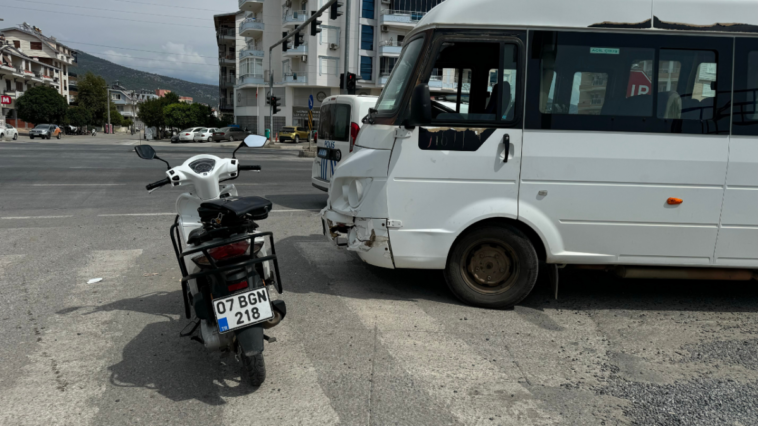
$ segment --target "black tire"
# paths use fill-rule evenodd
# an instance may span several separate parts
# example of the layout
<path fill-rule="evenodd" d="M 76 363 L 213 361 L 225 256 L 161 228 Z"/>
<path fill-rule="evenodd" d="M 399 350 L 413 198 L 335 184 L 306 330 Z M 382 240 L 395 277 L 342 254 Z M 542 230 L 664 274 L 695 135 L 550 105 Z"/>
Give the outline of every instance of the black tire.
<path fill-rule="evenodd" d="M 53 139 L 52 138 L 52 134 L 49 134 L 47 138 L 49 140 Z"/>
<path fill-rule="evenodd" d="M 30 136 L 30 139 L 33 140 L 34 138 L 34 136 Z"/>
<path fill-rule="evenodd" d="M 13 138 L 14 141 L 18 139 L 18 134 L 16 133 Z"/>
<path fill-rule="evenodd" d="M 229 137 L 229 142 L 234 142 L 234 138 L 231 134 Z"/>
<path fill-rule="evenodd" d="M 241 368 L 242 380 L 252 387 L 258 387 L 262 385 L 266 378 L 266 370 L 263 353 L 258 354 L 251 357 L 246 356 L 242 350 L 240 345 L 237 345 L 237 356 L 241 364 Z"/>
<path fill-rule="evenodd" d="M 518 229 L 506 225 L 478 227 L 466 233 L 456 241 L 450 253 L 445 273 L 446 282 L 454 295 L 466 304 L 486 308 L 503 309 L 511 307 L 522 301 L 533 289 L 537 280 L 539 264 L 537 254 L 530 240 Z"/>
<path fill-rule="evenodd" d="M 57 139 L 60 140 L 62 136 L 60 135 L 62 134 L 58 134 Z"/>
<path fill-rule="evenodd" d="M 300 140 L 298 135 L 296 135 L 294 139 L 294 143 L 296 144 L 299 143 Z"/>

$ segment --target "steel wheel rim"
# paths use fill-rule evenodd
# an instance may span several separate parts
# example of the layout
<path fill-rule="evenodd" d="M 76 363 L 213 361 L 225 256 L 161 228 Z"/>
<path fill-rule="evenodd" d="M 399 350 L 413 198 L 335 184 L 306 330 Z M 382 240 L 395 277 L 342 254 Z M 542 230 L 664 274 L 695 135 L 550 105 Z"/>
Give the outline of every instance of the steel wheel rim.
<path fill-rule="evenodd" d="M 504 293 L 512 287 L 520 275 L 521 267 L 518 257 L 511 246 L 495 239 L 488 239 L 479 241 L 469 246 L 464 253 L 460 267 L 464 282 L 473 290 L 479 293 L 491 295 Z"/>

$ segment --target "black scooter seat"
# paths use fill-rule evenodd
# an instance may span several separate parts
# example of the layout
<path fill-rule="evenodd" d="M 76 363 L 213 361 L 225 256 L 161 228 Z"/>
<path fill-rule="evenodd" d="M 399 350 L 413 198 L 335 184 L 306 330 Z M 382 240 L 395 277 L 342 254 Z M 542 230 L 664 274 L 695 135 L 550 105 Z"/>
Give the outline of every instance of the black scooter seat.
<path fill-rule="evenodd" d="M 241 219 L 247 215 L 251 215 L 253 220 L 262 220 L 267 218 L 272 208 L 272 202 L 264 198 L 255 196 L 247 197 L 233 197 L 214 200 L 202 203 L 198 211 L 203 222 L 214 219 L 220 219 L 227 223 Z"/>

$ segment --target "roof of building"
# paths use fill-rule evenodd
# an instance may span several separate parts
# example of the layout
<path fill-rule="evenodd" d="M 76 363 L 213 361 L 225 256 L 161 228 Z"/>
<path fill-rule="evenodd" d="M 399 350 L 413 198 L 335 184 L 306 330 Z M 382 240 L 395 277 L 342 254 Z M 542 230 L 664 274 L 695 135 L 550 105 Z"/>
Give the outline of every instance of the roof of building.
<path fill-rule="evenodd" d="M 414 33 L 434 26 L 477 27 L 485 26 L 496 27 L 531 28 L 539 27 L 580 28 L 600 27 L 624 29 L 736 32 L 758 33 L 758 2 L 751 0 L 543 0 L 446 0 L 427 13 L 414 30 Z"/>
<path fill-rule="evenodd" d="M 60 45 L 70 50 L 72 54 L 77 52 L 77 51 L 60 42 L 55 38 L 46 36 L 40 32 L 34 31 L 30 25 L 28 29 L 20 26 L 18 27 L 11 27 L 3 29 L 0 29 L 0 33 L 3 33 L 13 31 L 18 31 L 36 37 L 46 44 L 54 51 L 58 51 L 56 47 L 51 44 L 51 42 L 55 43 L 56 45 Z"/>
<path fill-rule="evenodd" d="M 0 52 L 6 52 L 14 54 L 22 57 L 26 60 L 47 67 L 54 69 L 59 69 L 59 68 L 49 64 L 36 60 L 17 49 L 12 45 L 6 44 L 1 46 L 0 47 Z"/>

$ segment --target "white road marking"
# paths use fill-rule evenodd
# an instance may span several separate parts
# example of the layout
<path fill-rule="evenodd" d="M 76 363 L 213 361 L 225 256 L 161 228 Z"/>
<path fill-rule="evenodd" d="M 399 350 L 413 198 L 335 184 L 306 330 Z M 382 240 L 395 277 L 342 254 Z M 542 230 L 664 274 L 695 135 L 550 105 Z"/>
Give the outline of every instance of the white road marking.
<path fill-rule="evenodd" d="M 68 183 L 64 183 L 62 184 L 34 184 L 31 186 L 38 187 L 51 187 L 74 186 L 124 186 L 127 184 L 106 184 L 102 183 L 92 184 L 78 184 Z"/>
<path fill-rule="evenodd" d="M 13 217 L 0 217 L 0 219 L 7 220 L 17 220 L 38 219 L 54 219 L 69 218 L 74 217 L 71 215 L 67 215 L 63 216 L 35 216 Z"/>
<path fill-rule="evenodd" d="M 0 424 L 29 425 L 49 424 L 72 425 L 90 425 L 98 410 L 96 402 L 106 390 L 108 379 L 107 365 L 111 361 L 106 357 L 114 341 L 107 333 L 110 324 L 117 315 L 117 311 L 97 311 L 96 307 L 102 303 L 108 303 L 119 299 L 120 278 L 136 261 L 143 250 L 112 250 L 107 251 L 93 251 L 87 264 L 78 271 L 77 283 L 66 301 L 67 305 L 82 307 L 88 311 L 86 316 L 79 312 L 66 315 L 57 315 L 45 330 L 34 330 L 40 338 L 37 351 L 29 356 L 29 363 L 23 369 L 14 387 L 0 394 Z M 102 283 L 87 285 L 87 280 L 96 276 L 105 278 Z"/>
<path fill-rule="evenodd" d="M 100 217 L 121 217 L 142 216 L 175 216 L 178 214 L 174 213 L 135 213 L 133 214 L 101 214 L 97 216 Z"/>
<path fill-rule="evenodd" d="M 552 425 L 561 423 L 560 415 L 543 411 L 539 400 L 519 382 L 523 376 L 516 367 L 506 372 L 481 356 L 464 341 L 451 333 L 438 320 L 424 312 L 415 301 L 390 299 L 386 293 L 372 292 L 372 277 L 359 283 L 345 281 L 344 277 L 357 276 L 355 263 L 346 262 L 345 254 L 336 250 L 328 243 L 310 243 L 298 245 L 331 280 L 335 293 L 359 318 L 364 327 L 378 330 L 380 342 L 398 363 L 413 379 L 439 406 L 444 407 L 464 425 L 491 425 L 490 417 L 497 417 L 500 424 L 515 425 Z M 375 286 L 385 286 L 384 282 Z"/>

